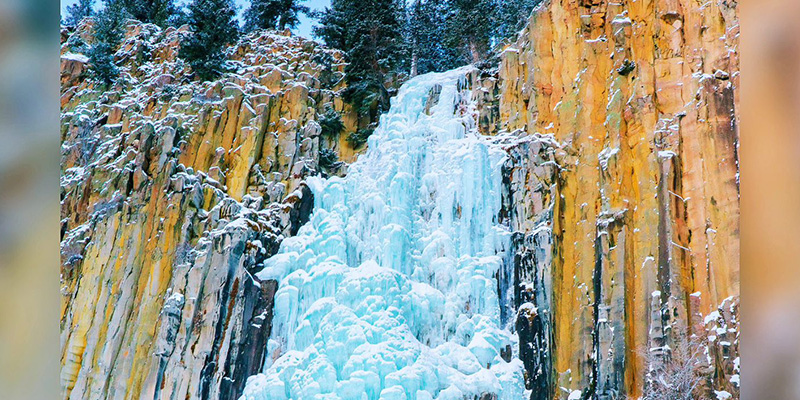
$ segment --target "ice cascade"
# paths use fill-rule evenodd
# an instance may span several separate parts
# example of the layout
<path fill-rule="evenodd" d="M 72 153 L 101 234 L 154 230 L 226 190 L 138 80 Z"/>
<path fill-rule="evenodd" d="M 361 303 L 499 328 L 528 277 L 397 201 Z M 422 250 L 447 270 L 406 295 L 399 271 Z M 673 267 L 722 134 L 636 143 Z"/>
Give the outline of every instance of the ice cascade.
<path fill-rule="evenodd" d="M 263 373 L 248 378 L 242 399 L 389 399 L 524 399 L 523 364 L 517 359 L 517 336 L 501 324 L 498 277 L 510 239 L 509 230 L 497 221 L 501 206 L 503 150 L 476 131 L 475 112 L 466 78 L 471 66 L 460 69 L 415 77 L 402 86 L 368 143 L 368 151 L 350 166 L 346 178 L 312 178 L 307 181 L 315 196 L 313 216 L 294 237 L 285 239 L 276 255 L 268 259 L 258 278 L 278 280 L 273 323 Z"/>

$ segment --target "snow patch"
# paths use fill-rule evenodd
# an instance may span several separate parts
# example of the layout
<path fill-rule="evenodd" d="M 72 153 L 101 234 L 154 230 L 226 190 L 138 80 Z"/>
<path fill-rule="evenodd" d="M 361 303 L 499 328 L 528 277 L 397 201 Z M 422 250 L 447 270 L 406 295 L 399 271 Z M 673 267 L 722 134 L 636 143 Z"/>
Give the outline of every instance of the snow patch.
<path fill-rule="evenodd" d="M 89 57 L 86 56 L 82 54 L 67 52 L 60 57 L 63 59 L 65 59 L 79 62 L 84 63 L 89 63 Z"/>
<path fill-rule="evenodd" d="M 718 400 L 724 400 L 732 398 L 732 396 L 729 392 L 725 391 L 717 391 L 715 390 L 714 392 Z"/>

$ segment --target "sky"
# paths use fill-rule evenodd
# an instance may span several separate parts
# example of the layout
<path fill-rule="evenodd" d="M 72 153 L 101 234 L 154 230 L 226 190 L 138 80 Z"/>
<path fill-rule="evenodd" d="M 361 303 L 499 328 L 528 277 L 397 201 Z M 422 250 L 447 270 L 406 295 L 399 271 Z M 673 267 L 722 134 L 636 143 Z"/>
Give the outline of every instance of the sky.
<path fill-rule="evenodd" d="M 311 38 L 311 32 L 314 22 L 304 14 L 299 17 L 300 22 L 298 26 L 294 31 L 297 35 L 309 38 Z M 313 10 L 317 10 L 322 9 L 330 5 L 330 0 L 307 0 L 303 3 Z M 249 5 L 251 0 L 234 0 L 239 8 L 238 11 L 240 16 Z M 74 4 L 79 0 L 60 0 L 61 12 L 62 16 L 66 15 L 66 8 L 70 5 Z M 95 7 L 99 7 L 102 0 L 96 0 Z M 187 0 L 177 0 L 178 3 L 187 3 Z"/>

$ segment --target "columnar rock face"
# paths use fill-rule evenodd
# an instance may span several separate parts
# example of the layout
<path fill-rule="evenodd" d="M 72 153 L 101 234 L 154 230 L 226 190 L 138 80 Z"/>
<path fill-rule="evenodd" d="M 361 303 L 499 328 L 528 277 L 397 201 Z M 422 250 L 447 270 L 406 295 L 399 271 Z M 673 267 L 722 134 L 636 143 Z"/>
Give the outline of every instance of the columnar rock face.
<path fill-rule="evenodd" d="M 123 44 L 116 54 L 121 80 L 110 88 L 97 87 L 88 77 L 86 45 L 91 43 L 90 20 L 73 31 L 62 31 L 62 147 L 61 172 L 62 238 L 62 397 L 71 399 L 206 398 L 237 398 L 247 377 L 260 371 L 271 327 L 273 297 L 277 289 L 275 281 L 260 281 L 253 275 L 276 250 L 283 237 L 294 233 L 307 220 L 314 198 L 301 182 L 308 174 L 319 174 L 320 148 L 334 149 L 346 158 L 356 153 L 345 146 L 344 133 L 357 129 L 355 114 L 340 99 L 344 66 L 341 55 L 304 39 L 270 33 L 250 34 L 228 49 L 234 70 L 216 82 L 191 81 L 188 67 L 176 57 L 183 30 L 129 22 Z M 341 140 L 320 137 L 319 115 L 330 109 L 341 113 L 345 127 Z"/>
<path fill-rule="evenodd" d="M 518 40 L 503 52 L 499 73 L 499 128 L 530 139 L 511 149 L 508 170 L 510 224 L 515 232 L 516 323 L 532 399 L 569 398 L 615 399 L 639 396 L 654 385 L 650 379 L 664 363 L 675 362 L 679 348 L 703 348 L 704 389 L 708 397 L 738 395 L 737 306 L 739 287 L 738 104 L 738 22 L 736 1 L 637 0 L 550 0 L 539 5 Z"/>
<path fill-rule="evenodd" d="M 517 41 L 504 50 L 497 71 L 469 70 L 457 90 L 472 90 L 468 110 L 478 130 L 504 149 L 502 209 L 496 220 L 511 232 L 510 249 L 496 275 L 500 322 L 519 338 L 519 347 L 496 349 L 502 360 L 524 366 L 524 384 L 531 399 L 633 399 L 658 389 L 655 375 L 684 368 L 686 359 L 701 361 L 688 372 L 701 378 L 702 398 L 738 398 L 739 197 L 738 192 L 738 22 L 736 1 L 652 0 L 548 0 L 539 5 Z M 196 82 L 176 55 L 184 30 L 130 22 L 117 58 L 122 79 L 111 88 L 98 87 L 90 80 L 85 48 L 92 41 L 89 20 L 74 30 L 62 30 L 61 118 L 62 294 L 61 322 L 63 398 L 75 399 L 233 399 L 241 395 L 247 377 L 262 372 L 273 331 L 271 320 L 279 281 L 256 276 L 286 237 L 295 235 L 314 210 L 314 193 L 304 182 L 308 176 L 345 173 L 344 164 L 321 166 L 322 149 L 333 149 L 342 161 L 353 162 L 360 151 L 348 147 L 345 134 L 367 126 L 339 96 L 344 87 L 342 55 L 310 41 L 276 33 L 251 34 L 228 49 L 233 71 L 214 82 Z M 342 115 L 345 135 L 323 138 L 318 118 L 331 108 Z M 433 84 L 424 105 L 426 112 L 438 105 L 443 86 Z"/>

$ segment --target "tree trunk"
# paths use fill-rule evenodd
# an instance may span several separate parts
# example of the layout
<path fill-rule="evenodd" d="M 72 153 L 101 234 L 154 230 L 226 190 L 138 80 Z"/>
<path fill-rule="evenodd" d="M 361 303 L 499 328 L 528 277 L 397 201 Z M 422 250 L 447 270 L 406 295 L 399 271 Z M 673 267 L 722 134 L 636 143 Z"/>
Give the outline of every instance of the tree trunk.
<path fill-rule="evenodd" d="M 410 76 L 413 77 L 417 75 L 418 75 L 418 50 L 415 49 L 412 54 L 411 67 Z"/>
<path fill-rule="evenodd" d="M 482 58 L 480 52 L 478 51 L 478 47 L 476 42 L 471 40 L 469 42 L 469 48 L 471 56 L 471 61 L 472 63 L 476 63 L 482 60 Z"/>

